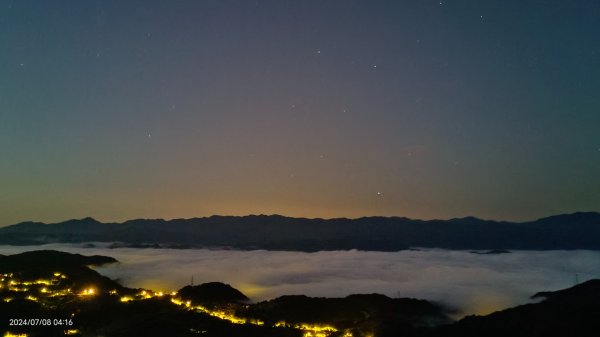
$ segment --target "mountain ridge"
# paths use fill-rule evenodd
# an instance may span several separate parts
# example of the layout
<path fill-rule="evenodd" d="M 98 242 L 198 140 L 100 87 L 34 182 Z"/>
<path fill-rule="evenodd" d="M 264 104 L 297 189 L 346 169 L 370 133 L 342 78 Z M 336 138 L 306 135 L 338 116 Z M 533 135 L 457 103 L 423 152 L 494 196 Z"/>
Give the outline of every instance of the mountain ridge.
<path fill-rule="evenodd" d="M 376 215 L 357 217 L 340 217 L 326 218 L 316 217 L 312 218 L 308 217 L 299 217 L 287 216 L 275 213 L 271 214 L 226 215 L 220 215 L 216 214 L 208 216 L 185 218 L 174 218 L 170 219 L 160 218 L 139 218 L 131 219 L 120 222 L 102 222 L 90 216 L 82 218 L 73 218 L 58 222 L 49 223 L 29 220 L 3 226 L 0 226 L 0 229 L 21 225 L 30 224 L 51 225 L 68 223 L 69 222 L 76 222 L 89 221 L 101 224 L 125 224 L 130 222 L 145 221 L 162 221 L 166 222 L 198 220 L 224 218 L 232 219 L 247 218 L 276 218 L 287 219 L 310 220 L 332 221 L 337 220 L 349 220 L 376 219 L 394 219 L 426 222 L 437 221 L 450 221 L 448 222 L 469 221 L 521 224 L 553 219 L 567 217 L 578 217 L 587 216 L 600 218 L 600 212 L 592 211 L 576 211 L 576 212 L 557 214 L 543 217 L 532 220 L 522 221 L 497 220 L 491 219 L 485 219 L 470 215 L 446 219 L 435 218 L 426 220 L 394 215 L 392 216 L 380 216 Z"/>
<path fill-rule="evenodd" d="M 516 222 L 485 220 L 473 217 L 455 218 L 447 220 L 422 220 L 403 217 L 385 217 L 375 216 L 350 219 L 346 218 L 323 219 L 319 218 L 297 218 L 278 215 L 216 216 L 186 219 L 135 219 L 117 223 L 102 223 L 92 218 L 74 219 L 52 224 L 36 222 L 25 222 L 0 228 L 0 244 L 26 244 L 98 242 L 119 242 L 123 245 L 180 248 L 228 248 L 246 250 L 258 249 L 304 251 L 333 250 L 347 250 L 352 249 L 382 251 L 395 251 L 416 247 L 432 248 L 488 250 L 497 249 L 545 250 L 554 249 L 583 249 L 600 250 L 600 212 L 577 212 L 576 213 L 556 215 L 526 222 Z"/>

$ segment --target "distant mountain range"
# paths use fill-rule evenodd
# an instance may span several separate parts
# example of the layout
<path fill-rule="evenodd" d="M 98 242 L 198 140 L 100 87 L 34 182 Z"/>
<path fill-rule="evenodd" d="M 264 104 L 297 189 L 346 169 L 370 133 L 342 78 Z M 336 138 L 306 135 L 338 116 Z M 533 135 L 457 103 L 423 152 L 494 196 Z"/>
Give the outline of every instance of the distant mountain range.
<path fill-rule="evenodd" d="M 113 247 L 224 248 L 247 250 L 255 249 L 300 251 L 343 250 L 353 249 L 377 251 L 397 251 L 414 247 L 483 250 L 534 250 L 579 249 L 600 250 L 600 212 L 580 212 L 542 218 L 534 221 L 518 223 L 512 222 L 483 220 L 472 217 L 443 220 L 417 220 L 401 217 L 376 217 L 324 219 L 293 218 L 276 215 L 216 216 L 200 218 L 167 220 L 157 219 L 140 219 L 117 223 L 101 223 L 92 218 L 73 220 L 52 224 L 25 222 L 0 228 L 0 244 L 19 245 L 33 245 L 56 243 L 111 242 Z"/>

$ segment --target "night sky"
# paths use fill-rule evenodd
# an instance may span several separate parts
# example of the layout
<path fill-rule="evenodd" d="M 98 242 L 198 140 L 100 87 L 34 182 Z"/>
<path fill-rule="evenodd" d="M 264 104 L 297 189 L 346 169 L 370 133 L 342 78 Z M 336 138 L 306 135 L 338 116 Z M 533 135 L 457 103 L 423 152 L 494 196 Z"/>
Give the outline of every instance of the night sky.
<path fill-rule="evenodd" d="M 426 219 L 472 216 L 519 221 L 572 211 L 600 211 L 600 0 L 390 1 L 0 1 L 0 226 L 28 220 L 49 222 L 91 216 L 103 221 L 120 221 L 133 218 L 182 218 L 213 215 L 279 214 L 308 217 L 356 217 L 374 215 L 394 215 Z"/>

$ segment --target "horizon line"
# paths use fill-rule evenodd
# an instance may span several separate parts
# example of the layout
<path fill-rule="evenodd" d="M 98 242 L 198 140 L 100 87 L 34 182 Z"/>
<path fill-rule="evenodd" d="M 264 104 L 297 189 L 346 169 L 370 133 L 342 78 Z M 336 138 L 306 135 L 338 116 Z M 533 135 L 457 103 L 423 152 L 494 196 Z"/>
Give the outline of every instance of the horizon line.
<path fill-rule="evenodd" d="M 485 219 L 470 215 L 459 217 L 454 217 L 446 219 L 435 218 L 429 219 L 424 219 L 412 218 L 404 216 L 394 215 L 369 215 L 357 217 L 330 217 L 332 218 L 314 217 L 288 216 L 276 213 L 268 214 L 263 214 L 229 215 L 215 214 L 207 216 L 201 216 L 185 218 L 134 218 L 121 221 L 109 221 L 107 222 L 101 221 L 91 216 L 80 218 L 73 218 L 55 222 L 48 222 L 28 220 L 6 225 L 0 225 L 0 228 L 12 226 L 27 223 L 35 223 L 51 225 L 74 221 L 92 220 L 104 224 L 121 224 L 133 221 L 163 221 L 167 222 L 180 220 L 208 219 L 213 217 L 234 218 L 261 217 L 279 217 L 291 219 L 320 220 L 328 221 L 335 220 L 355 220 L 372 218 L 405 219 L 415 221 L 448 221 L 466 219 L 474 219 L 488 222 L 525 223 L 537 221 L 558 216 L 585 214 L 596 214 L 600 215 L 600 211 L 573 211 L 575 212 L 562 213 L 539 217 L 535 219 L 520 221 Z"/>

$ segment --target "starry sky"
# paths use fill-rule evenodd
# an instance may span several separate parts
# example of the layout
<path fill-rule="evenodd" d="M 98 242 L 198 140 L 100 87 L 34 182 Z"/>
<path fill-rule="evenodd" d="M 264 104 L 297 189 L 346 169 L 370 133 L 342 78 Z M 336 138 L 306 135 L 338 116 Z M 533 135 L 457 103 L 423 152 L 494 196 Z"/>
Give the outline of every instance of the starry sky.
<path fill-rule="evenodd" d="M 491 219 L 525 220 L 572 211 L 600 211 L 600 2 L 594 0 L 366 1 L 59 1 L 0 0 L 0 226 L 28 220 L 49 222 L 91 216 L 103 221 L 120 221 L 133 218 L 182 218 L 214 215 L 278 214 L 307 217 L 405 216 L 424 219 L 475 216 Z"/>

